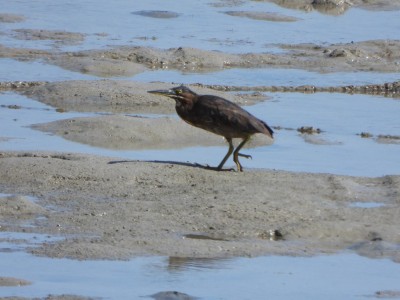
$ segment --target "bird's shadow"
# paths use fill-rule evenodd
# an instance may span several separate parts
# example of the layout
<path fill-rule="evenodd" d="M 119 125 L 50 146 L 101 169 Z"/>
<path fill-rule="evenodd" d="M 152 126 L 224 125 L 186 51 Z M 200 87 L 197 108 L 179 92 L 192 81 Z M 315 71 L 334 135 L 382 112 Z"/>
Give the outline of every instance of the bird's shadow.
<path fill-rule="evenodd" d="M 208 165 L 204 165 L 196 163 L 183 162 L 173 161 L 150 160 L 149 160 L 114 160 L 116 161 L 111 161 L 107 163 L 110 164 L 131 163 L 139 162 L 143 162 L 161 164 L 169 164 L 183 166 L 208 170 L 222 172 L 227 172 L 236 171 L 232 168 L 226 169 L 222 169 L 218 170 L 217 167 L 212 167 Z"/>

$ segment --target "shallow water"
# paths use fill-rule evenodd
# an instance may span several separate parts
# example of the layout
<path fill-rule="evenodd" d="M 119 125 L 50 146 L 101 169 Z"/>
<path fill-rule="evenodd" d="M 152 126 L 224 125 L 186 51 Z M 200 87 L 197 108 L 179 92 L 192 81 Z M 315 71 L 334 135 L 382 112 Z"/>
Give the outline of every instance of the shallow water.
<path fill-rule="evenodd" d="M 165 81 L 166 77 L 169 81 L 181 84 L 194 83 L 241 86 L 293 86 L 312 85 L 322 87 L 374 84 L 382 84 L 386 82 L 392 82 L 400 79 L 399 73 L 383 73 L 378 76 L 374 73 L 368 72 L 362 72 L 348 73 L 344 72 L 332 73 L 321 73 L 296 69 L 270 69 L 266 68 L 254 69 L 237 69 L 233 68 L 214 72 L 202 73 L 195 73 L 166 70 L 157 70 L 144 72 L 132 77 L 133 80 L 146 82 L 157 81 Z M 326 96 L 322 94 L 321 97 Z"/>
<path fill-rule="evenodd" d="M 57 66 L 47 64 L 41 61 L 20 61 L 12 59 L 2 58 L 0 60 L 0 81 L 52 81 L 75 80 L 92 80 L 97 78 L 91 75 L 83 74 L 66 70 L 61 68 Z"/>
<path fill-rule="evenodd" d="M 347 253 L 337 255 L 312 257 L 308 258 L 274 256 L 253 258 L 215 259 L 191 259 L 160 257 L 152 257 L 138 258 L 128 261 L 80 261 L 64 259 L 52 259 L 32 256 L 23 252 L 5 253 L 0 252 L 0 269 L 8 271 L 3 275 L 31 281 L 33 285 L 0 288 L 0 296 L 41 297 L 48 295 L 72 294 L 110 299 L 138 299 L 164 291 L 176 291 L 203 299 L 346 299 L 358 299 L 373 297 L 377 291 L 397 290 L 400 271 L 400 265 L 385 259 L 377 259 L 373 260 Z"/>
<path fill-rule="evenodd" d="M 298 171 L 330 173 L 361 176 L 380 176 L 390 174 L 399 174 L 400 168 L 399 144 L 387 144 L 378 142 L 376 135 L 398 135 L 400 131 L 400 106 L 397 100 L 376 96 L 321 93 L 317 94 L 287 93 L 268 93 L 271 99 L 256 105 L 246 107 L 246 109 L 261 119 L 267 120 L 270 125 L 284 128 L 276 131 L 276 140 L 274 145 L 245 150 L 254 157 L 251 161 L 243 159 L 244 168 L 265 168 Z M 72 152 L 90 153 L 128 159 L 175 161 L 185 162 L 187 161 L 213 165 L 217 164 L 226 151 L 226 144 L 221 140 L 221 147 L 198 147 L 190 148 L 131 151 L 103 149 L 73 142 L 29 128 L 31 124 L 51 122 L 60 119 L 64 119 L 95 114 L 71 112 L 59 114 L 54 108 L 14 93 L 9 92 L 0 94 L 0 130 L 1 134 L 0 149 L 11 150 L 63 151 L 67 149 Z M 322 129 L 322 134 L 308 135 L 300 134 L 297 129 L 303 126 L 311 126 Z M 376 138 L 361 138 L 361 132 L 371 133 Z M 20 109 L 15 109 L 12 105 L 17 105 Z"/>
<path fill-rule="evenodd" d="M 88 49 L 110 45 L 144 45 L 165 48 L 186 46 L 211 50 L 215 49 L 230 52 L 262 52 L 280 43 L 332 43 L 358 41 L 373 39 L 397 39 L 400 26 L 398 19 L 398 11 L 372 11 L 355 8 L 350 9 L 344 14 L 337 16 L 322 14 L 316 11 L 308 12 L 283 8 L 271 3 L 260 1 L 247 1 L 238 6 L 228 7 L 216 7 L 212 4 L 221 4 L 222 1 L 209 0 L 191 1 L 181 0 L 177 1 L 141 0 L 136 1 L 122 0 L 99 3 L 93 0 L 78 1 L 55 1 L 47 0 L 38 2 L 26 1 L 12 1 L 0 0 L 0 6 L 4 12 L 24 15 L 28 18 L 22 23 L 2 24 L 2 31 L 7 32 L 17 28 L 30 28 L 78 32 L 87 34 L 86 41 L 79 45 L 68 46 L 60 45 L 55 46 L 67 50 Z M 227 11 L 256 11 L 282 14 L 301 19 L 296 22 L 270 22 L 230 16 L 222 12 Z M 8 45 L 39 48 L 51 48 L 55 45 L 46 41 L 24 41 L 3 37 Z M 143 10 L 169 11 L 180 14 L 177 18 L 152 18 L 131 13 Z M 106 33 L 107 35 L 95 35 L 99 33 Z"/>

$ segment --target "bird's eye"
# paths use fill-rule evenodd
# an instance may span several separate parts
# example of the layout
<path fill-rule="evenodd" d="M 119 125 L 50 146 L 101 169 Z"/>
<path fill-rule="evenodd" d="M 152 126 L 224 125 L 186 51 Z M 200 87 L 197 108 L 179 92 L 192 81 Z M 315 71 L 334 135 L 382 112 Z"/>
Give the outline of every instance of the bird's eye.
<path fill-rule="evenodd" d="M 182 94 L 183 90 L 182 92 L 182 89 L 177 89 L 176 92 L 176 94 Z"/>

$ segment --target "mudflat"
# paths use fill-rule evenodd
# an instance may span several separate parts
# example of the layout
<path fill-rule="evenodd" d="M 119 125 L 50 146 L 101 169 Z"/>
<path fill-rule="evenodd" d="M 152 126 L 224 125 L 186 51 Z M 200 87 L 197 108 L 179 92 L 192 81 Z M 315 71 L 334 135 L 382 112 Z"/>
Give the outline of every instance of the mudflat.
<path fill-rule="evenodd" d="M 271 254 L 294 255 L 310 255 L 323 252 L 328 253 L 350 249 L 371 257 L 389 257 L 396 261 L 400 261 L 397 245 L 400 241 L 399 228 L 399 207 L 400 176 L 386 176 L 378 178 L 349 177 L 326 174 L 295 173 L 272 170 L 248 170 L 244 173 L 211 171 L 190 163 L 160 161 L 156 162 L 124 161 L 113 158 L 66 153 L 2 152 L 0 156 L 0 180 L 2 192 L 11 196 L 1 196 L 0 207 L 2 218 L 1 230 L 43 233 L 65 237 L 61 241 L 44 243 L 30 251 L 38 255 L 84 259 L 126 259 L 138 255 L 160 255 L 186 257 L 206 257 L 251 256 Z"/>

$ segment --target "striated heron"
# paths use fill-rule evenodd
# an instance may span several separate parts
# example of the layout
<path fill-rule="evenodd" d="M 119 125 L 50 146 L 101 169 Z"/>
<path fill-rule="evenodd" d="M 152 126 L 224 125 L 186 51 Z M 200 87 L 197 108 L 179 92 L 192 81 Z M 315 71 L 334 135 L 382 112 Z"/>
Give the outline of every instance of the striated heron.
<path fill-rule="evenodd" d="M 178 114 L 183 120 L 192 125 L 222 136 L 228 141 L 229 148 L 227 153 L 218 166 L 213 169 L 221 170 L 229 156 L 233 153 L 233 160 L 235 163 L 238 171 L 244 171 L 239 161 L 239 156 L 250 158 L 252 156 L 239 153 L 241 149 L 249 140 L 252 135 L 257 133 L 261 133 L 273 138 L 273 130 L 263 121 L 257 118 L 236 104 L 218 96 L 210 95 L 199 95 L 182 85 L 168 90 L 153 90 L 148 92 L 153 94 L 157 94 L 169 97 L 175 100 L 176 104 L 175 108 Z M 241 138 L 242 142 L 237 146 L 235 150 L 232 142 L 233 138 Z"/>

